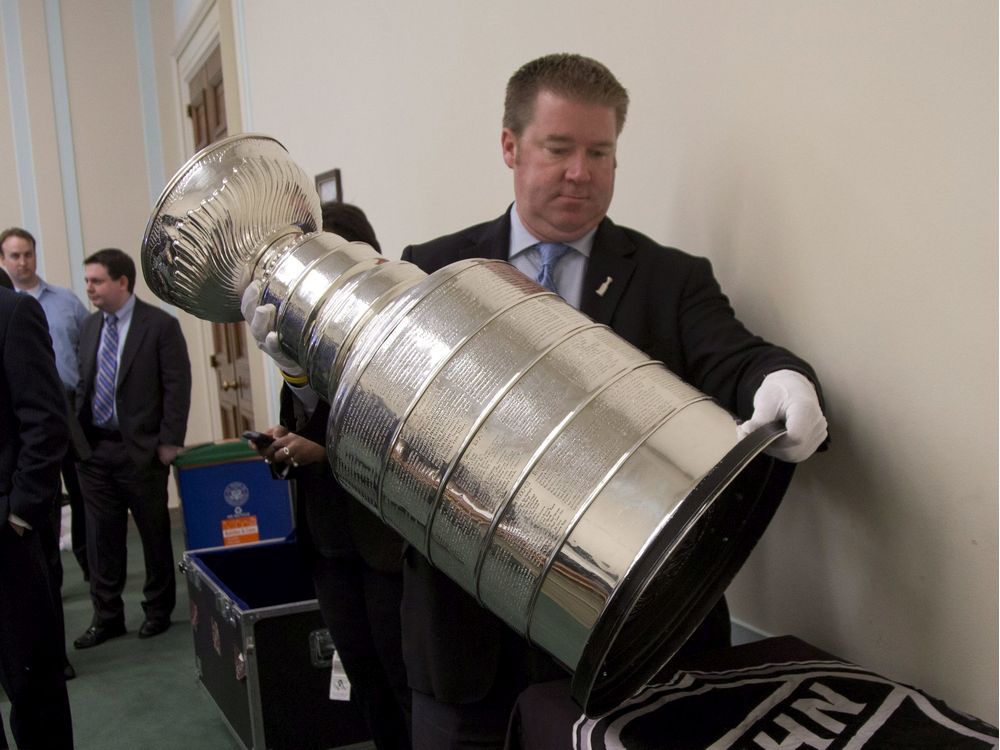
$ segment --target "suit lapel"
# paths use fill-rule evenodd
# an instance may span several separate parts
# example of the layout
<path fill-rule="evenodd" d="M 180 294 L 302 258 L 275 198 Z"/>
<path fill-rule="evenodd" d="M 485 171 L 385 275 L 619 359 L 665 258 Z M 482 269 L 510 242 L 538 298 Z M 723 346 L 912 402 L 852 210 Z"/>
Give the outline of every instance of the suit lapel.
<path fill-rule="evenodd" d="M 148 327 L 147 320 L 147 305 L 136 298 L 128 331 L 119 365 L 117 377 L 117 385 L 122 384 L 132 365 Z"/>
<path fill-rule="evenodd" d="M 609 325 L 616 309 L 635 269 L 635 263 L 630 257 L 635 251 L 633 243 L 610 219 L 605 218 L 598 227 L 587 268 L 581 300 L 581 311 L 590 316 L 595 321 Z"/>
<path fill-rule="evenodd" d="M 477 258 L 485 258 L 507 260 L 509 252 L 510 238 L 510 207 L 507 212 L 492 223 L 486 225 L 482 234 L 459 252 L 460 259 Z"/>
<path fill-rule="evenodd" d="M 81 369 L 82 393 L 83 397 L 89 397 L 92 391 L 95 374 L 97 352 L 103 318 L 103 314 L 98 311 L 86 320 L 81 330 L 81 336 L 79 345 Z"/>
<path fill-rule="evenodd" d="M 628 236 L 609 219 L 605 218 L 598 228 L 587 267 L 581 299 L 581 311 L 596 321 L 609 325 L 635 269 L 635 263 L 630 257 L 635 251 L 634 245 Z M 508 260 L 511 227 L 510 229 L 510 206 L 507 212 L 496 220 L 486 225 L 481 233 L 470 239 L 469 243 L 459 251 L 457 259 L 482 258 Z"/>

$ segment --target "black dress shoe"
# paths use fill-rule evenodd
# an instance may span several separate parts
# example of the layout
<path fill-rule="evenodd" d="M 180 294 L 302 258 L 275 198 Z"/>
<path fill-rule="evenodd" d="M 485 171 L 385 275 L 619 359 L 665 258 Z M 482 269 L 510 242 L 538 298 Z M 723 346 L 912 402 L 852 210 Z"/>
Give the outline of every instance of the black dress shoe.
<path fill-rule="evenodd" d="M 75 670 L 71 664 L 67 661 L 65 665 L 63 670 L 64 678 L 68 681 L 76 678 L 76 674 Z"/>
<path fill-rule="evenodd" d="M 93 625 L 86 630 L 87 631 L 73 642 L 76 649 L 83 649 L 96 646 L 112 638 L 119 637 L 127 633 L 124 623 L 115 623 L 106 625 Z"/>
<path fill-rule="evenodd" d="M 150 620 L 146 619 L 142 624 L 138 632 L 138 637 L 142 639 L 154 637 L 166 631 L 170 626 L 170 620 L 162 621 Z"/>

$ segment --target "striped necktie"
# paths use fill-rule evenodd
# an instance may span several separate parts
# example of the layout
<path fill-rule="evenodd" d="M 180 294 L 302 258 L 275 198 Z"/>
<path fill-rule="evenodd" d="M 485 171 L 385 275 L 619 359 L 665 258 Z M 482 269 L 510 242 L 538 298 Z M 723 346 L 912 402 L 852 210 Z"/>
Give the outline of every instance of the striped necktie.
<path fill-rule="evenodd" d="M 558 293 L 553 273 L 555 267 L 561 259 L 571 248 L 565 244 L 559 243 L 540 243 L 538 246 L 542 261 L 541 268 L 536 279 L 537 283 L 549 290 Z"/>
<path fill-rule="evenodd" d="M 93 400 L 93 421 L 95 425 L 104 425 L 110 422 L 113 416 L 118 353 L 118 338 L 117 319 L 115 315 L 108 315 L 105 319 L 102 336 L 102 340 Z"/>

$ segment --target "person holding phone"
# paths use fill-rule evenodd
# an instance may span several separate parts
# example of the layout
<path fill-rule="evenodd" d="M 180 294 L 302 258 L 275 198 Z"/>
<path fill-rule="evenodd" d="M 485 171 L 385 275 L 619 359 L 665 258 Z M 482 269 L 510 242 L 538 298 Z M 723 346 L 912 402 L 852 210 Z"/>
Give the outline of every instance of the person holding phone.
<path fill-rule="evenodd" d="M 269 347 L 264 337 L 273 329 L 274 305 L 256 306 L 260 288 L 254 282 L 244 296 L 244 315 L 259 346 L 276 361 L 286 382 L 280 392 L 280 424 L 260 433 L 245 433 L 250 443 L 272 466 L 275 473 L 292 481 L 298 539 L 310 565 L 320 609 L 350 682 L 352 699 L 359 706 L 378 750 L 404 750 L 410 748 L 410 695 L 402 655 L 400 622 L 403 540 L 337 483 L 328 462 L 324 445 L 330 406 L 309 388 L 300 366 Z M 378 241 L 363 211 L 352 205 L 332 202 L 323 207 L 323 228 L 350 241 L 363 241 L 380 251 Z"/>

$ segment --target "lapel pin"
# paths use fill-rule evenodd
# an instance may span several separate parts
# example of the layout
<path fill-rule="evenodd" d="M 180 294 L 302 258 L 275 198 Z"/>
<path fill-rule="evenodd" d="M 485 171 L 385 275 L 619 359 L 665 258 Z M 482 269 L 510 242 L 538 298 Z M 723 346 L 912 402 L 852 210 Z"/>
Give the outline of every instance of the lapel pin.
<path fill-rule="evenodd" d="M 613 280 L 609 275 L 602 284 L 596 289 L 596 293 L 598 297 L 603 297 Z"/>

